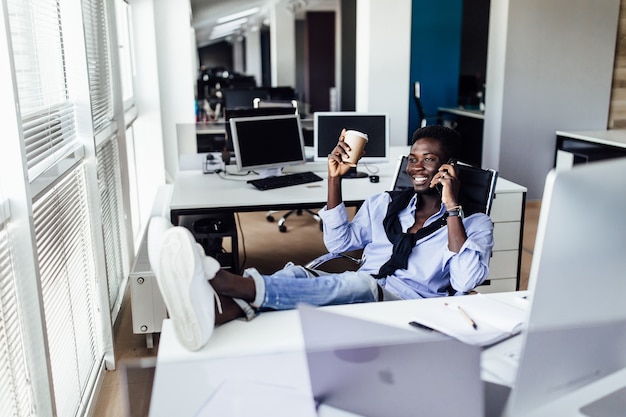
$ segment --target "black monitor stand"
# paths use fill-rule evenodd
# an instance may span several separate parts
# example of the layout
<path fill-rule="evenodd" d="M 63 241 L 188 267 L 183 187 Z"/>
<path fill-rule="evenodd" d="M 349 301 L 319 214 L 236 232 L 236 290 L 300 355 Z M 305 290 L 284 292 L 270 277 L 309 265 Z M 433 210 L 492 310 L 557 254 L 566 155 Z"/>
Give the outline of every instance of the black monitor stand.
<path fill-rule="evenodd" d="M 364 172 L 358 171 L 357 171 L 356 167 L 351 167 L 349 170 L 342 178 L 350 179 L 351 178 L 363 178 L 368 177 L 368 174 Z"/>

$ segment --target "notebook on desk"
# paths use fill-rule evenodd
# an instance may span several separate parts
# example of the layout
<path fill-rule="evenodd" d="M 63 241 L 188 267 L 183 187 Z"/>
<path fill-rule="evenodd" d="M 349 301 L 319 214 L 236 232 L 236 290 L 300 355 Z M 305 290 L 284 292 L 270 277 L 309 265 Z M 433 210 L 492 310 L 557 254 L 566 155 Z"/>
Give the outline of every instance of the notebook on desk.
<path fill-rule="evenodd" d="M 482 356 L 484 369 L 488 374 L 504 376 L 503 380 L 513 387 L 505 409 L 505 416 L 523 415 L 538 407 L 616 371 L 626 366 L 626 310 L 624 306 L 626 258 L 623 251 L 626 246 L 626 215 L 615 213 L 615 207 L 626 207 L 626 158 L 577 166 L 568 171 L 551 171 L 546 180 L 529 283 L 529 306 L 526 329 L 518 338 L 506 341 L 485 351 Z"/>
<path fill-rule="evenodd" d="M 304 339 L 310 379 L 313 395 L 317 404 L 369 417 L 408 416 L 468 417 L 484 415 L 483 389 L 480 380 L 480 348 L 462 343 L 454 339 L 435 333 L 429 333 L 410 328 L 404 329 L 358 319 L 303 305 L 298 307 Z"/>

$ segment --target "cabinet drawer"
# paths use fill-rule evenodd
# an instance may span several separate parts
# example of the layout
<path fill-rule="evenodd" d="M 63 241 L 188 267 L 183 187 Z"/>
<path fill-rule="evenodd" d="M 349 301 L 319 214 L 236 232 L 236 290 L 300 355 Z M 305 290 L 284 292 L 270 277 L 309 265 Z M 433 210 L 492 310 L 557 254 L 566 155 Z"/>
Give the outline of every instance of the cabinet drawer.
<path fill-rule="evenodd" d="M 520 221 L 522 214 L 523 193 L 496 193 L 494 197 L 492 208 L 490 214 L 493 223 L 505 221 Z"/>
<path fill-rule="evenodd" d="M 507 278 L 505 279 L 494 279 L 490 280 L 484 285 L 479 286 L 474 289 L 480 293 L 489 293 L 502 292 L 515 291 L 517 284 L 517 278 Z"/>
<path fill-rule="evenodd" d="M 520 232 L 521 222 L 500 222 L 498 223 L 494 223 L 494 246 L 493 251 L 504 250 L 518 250 L 520 245 Z"/>
<path fill-rule="evenodd" d="M 489 266 L 489 275 L 487 279 L 491 280 L 501 278 L 517 278 L 518 255 L 519 255 L 517 250 L 509 250 L 507 251 L 496 251 L 492 253 L 492 257 Z"/>

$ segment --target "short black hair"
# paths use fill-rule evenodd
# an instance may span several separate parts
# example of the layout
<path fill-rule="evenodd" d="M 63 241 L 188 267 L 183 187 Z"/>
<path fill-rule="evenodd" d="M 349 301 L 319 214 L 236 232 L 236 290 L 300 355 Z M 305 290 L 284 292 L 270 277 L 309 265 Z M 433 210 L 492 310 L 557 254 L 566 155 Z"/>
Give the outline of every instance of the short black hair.
<path fill-rule="evenodd" d="M 413 140 L 413 144 L 418 140 L 422 138 L 432 138 L 439 141 L 442 150 L 445 154 L 446 159 L 458 157 L 458 153 L 461 145 L 461 135 L 456 131 L 450 128 L 440 125 L 430 125 L 417 129 L 414 133 L 412 138 Z"/>

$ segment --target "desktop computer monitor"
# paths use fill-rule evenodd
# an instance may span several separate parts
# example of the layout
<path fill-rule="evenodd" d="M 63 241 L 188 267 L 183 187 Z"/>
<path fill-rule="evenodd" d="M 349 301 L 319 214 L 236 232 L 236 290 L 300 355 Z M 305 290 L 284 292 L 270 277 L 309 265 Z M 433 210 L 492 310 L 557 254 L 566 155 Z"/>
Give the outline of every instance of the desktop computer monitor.
<path fill-rule="evenodd" d="M 358 164 L 388 162 L 390 127 L 388 114 L 378 113 L 344 112 L 315 112 L 314 117 L 314 159 L 318 161 L 325 160 L 336 145 L 342 129 L 351 130 L 357 130 L 368 134 L 368 142 L 365 148 L 365 154 Z M 360 177 L 367 176 L 367 174 L 359 172 L 355 168 L 345 177 Z"/>
<path fill-rule="evenodd" d="M 267 176 L 278 175 L 283 167 L 292 165 L 305 164 L 306 158 L 299 115 L 292 114 L 279 116 L 263 116 L 240 118 L 233 118 L 229 120 L 235 152 L 238 171 L 258 171 L 261 176 Z"/>
<path fill-rule="evenodd" d="M 529 294 L 530 308 L 526 330 L 522 336 L 522 346 L 516 380 L 507 405 L 508 415 L 525 415 L 535 408 L 593 381 L 626 367 L 626 310 L 624 306 L 626 259 L 624 252 L 626 245 L 626 218 L 614 210 L 626 206 L 626 157 L 576 166 L 570 170 L 551 170 L 547 177 L 541 207 L 529 280 Z"/>
<path fill-rule="evenodd" d="M 226 147 L 233 157 L 234 155 L 234 148 L 231 129 L 229 121 L 233 118 L 253 117 L 260 116 L 265 116 L 288 115 L 297 113 L 297 109 L 292 107 L 263 107 L 257 108 L 251 107 L 245 108 L 227 108 L 224 110 L 226 141 Z"/>

